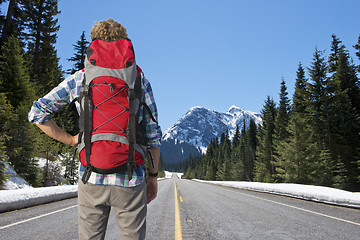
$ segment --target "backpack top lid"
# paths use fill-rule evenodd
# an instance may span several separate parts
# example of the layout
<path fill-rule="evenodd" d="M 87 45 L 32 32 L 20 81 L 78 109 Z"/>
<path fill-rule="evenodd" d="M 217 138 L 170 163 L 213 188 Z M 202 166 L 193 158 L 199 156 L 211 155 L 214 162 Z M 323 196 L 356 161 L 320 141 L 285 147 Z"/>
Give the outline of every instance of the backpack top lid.
<path fill-rule="evenodd" d="M 87 50 L 87 56 L 91 64 L 101 67 L 105 68 L 118 69 L 126 68 L 130 66 L 134 63 L 135 57 L 133 46 L 131 41 L 127 39 L 122 39 L 112 42 L 105 41 L 97 39 L 92 42 Z"/>
<path fill-rule="evenodd" d="M 86 80 L 85 84 L 89 84 L 91 81 L 97 77 L 106 76 L 118 78 L 123 80 L 130 88 L 134 89 L 135 82 L 137 75 L 137 70 L 134 51 L 133 46 L 130 40 L 126 39 L 121 39 L 113 42 L 109 42 L 97 39 L 92 42 L 88 48 L 85 63 L 85 70 Z"/>

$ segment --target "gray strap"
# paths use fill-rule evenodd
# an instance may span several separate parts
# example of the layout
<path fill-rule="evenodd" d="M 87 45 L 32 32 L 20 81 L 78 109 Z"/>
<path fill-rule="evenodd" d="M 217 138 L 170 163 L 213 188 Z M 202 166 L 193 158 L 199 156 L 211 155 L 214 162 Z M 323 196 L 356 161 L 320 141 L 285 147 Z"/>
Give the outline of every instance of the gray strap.
<path fill-rule="evenodd" d="M 134 88 L 137 71 L 135 59 L 133 63 L 129 68 L 115 69 L 105 68 L 93 65 L 89 62 L 88 58 L 86 57 L 85 63 L 85 67 L 86 71 L 85 72 L 87 85 L 88 84 L 96 77 L 108 76 L 117 78 L 121 79 L 127 83 L 127 84 L 130 88 Z"/>
<path fill-rule="evenodd" d="M 99 141 L 104 140 L 114 141 L 119 142 L 124 144 L 129 145 L 129 142 L 127 138 L 123 136 L 109 133 L 104 133 L 106 134 L 96 134 L 92 135 L 91 140 L 91 142 Z M 145 159 L 146 153 L 146 146 L 136 144 L 134 149 L 142 155 L 143 159 Z M 78 151 L 80 152 L 85 146 L 83 139 L 81 139 L 81 141 L 79 145 L 78 146 Z"/>

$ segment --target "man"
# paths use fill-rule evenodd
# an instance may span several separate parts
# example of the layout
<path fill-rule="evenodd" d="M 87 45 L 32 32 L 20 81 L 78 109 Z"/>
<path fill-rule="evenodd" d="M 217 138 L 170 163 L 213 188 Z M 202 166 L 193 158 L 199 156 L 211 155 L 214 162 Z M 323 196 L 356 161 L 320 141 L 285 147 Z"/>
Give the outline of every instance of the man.
<path fill-rule="evenodd" d="M 149 164 L 149 173 L 145 178 L 145 169 L 141 167 L 136 168 L 133 173 L 130 181 L 126 172 L 119 172 L 112 174 L 101 174 L 92 172 L 89 179 L 86 184 L 79 180 L 78 202 L 79 239 L 104 239 L 109 215 L 111 207 L 114 207 L 115 212 L 122 239 L 144 239 L 146 228 L 146 214 L 147 208 L 146 204 L 150 203 L 157 195 L 157 176 L 160 153 L 160 148 L 161 130 L 157 122 L 153 121 L 147 112 L 140 109 L 140 114 L 138 120 L 146 130 L 144 137 L 147 145 L 150 149 L 154 160 L 154 164 Z M 51 114 L 58 111 L 67 104 L 79 96 L 84 76 L 84 71 L 80 70 L 67 78 L 49 93 L 42 98 L 34 102 L 33 106 L 29 113 L 29 121 L 35 124 L 49 136 L 67 145 L 74 146 L 78 145 L 78 135 L 72 136 L 57 126 L 55 122 L 51 119 Z M 109 18 L 108 20 L 99 22 L 94 25 L 91 31 L 91 39 L 97 39 L 110 42 L 128 38 L 126 30 L 122 25 Z M 150 109 L 156 120 L 158 115 L 150 83 L 146 78 L 142 78 L 142 93 L 146 104 Z M 85 167 L 80 165 L 80 180 L 84 173 Z"/>

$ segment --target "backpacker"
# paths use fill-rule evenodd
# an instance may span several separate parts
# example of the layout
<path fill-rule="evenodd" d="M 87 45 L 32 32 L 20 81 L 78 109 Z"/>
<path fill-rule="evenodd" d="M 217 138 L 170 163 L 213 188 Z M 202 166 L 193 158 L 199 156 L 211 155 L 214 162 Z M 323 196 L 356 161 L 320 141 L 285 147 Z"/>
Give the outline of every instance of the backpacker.
<path fill-rule="evenodd" d="M 141 136 L 141 130 L 137 122 L 139 110 L 142 105 L 141 69 L 136 64 L 134 50 L 131 41 L 127 39 L 122 39 L 114 42 L 110 42 L 99 40 L 94 40 L 87 50 L 87 55 L 85 61 L 85 77 L 83 81 L 79 99 L 80 107 L 79 129 L 80 129 L 78 149 L 80 153 L 80 160 L 82 165 L 86 167 L 82 180 L 86 184 L 92 171 L 103 174 L 114 173 L 121 171 L 128 171 L 128 178 L 131 179 L 133 170 L 142 164 L 146 154 L 146 147 L 140 142 L 143 138 Z"/>

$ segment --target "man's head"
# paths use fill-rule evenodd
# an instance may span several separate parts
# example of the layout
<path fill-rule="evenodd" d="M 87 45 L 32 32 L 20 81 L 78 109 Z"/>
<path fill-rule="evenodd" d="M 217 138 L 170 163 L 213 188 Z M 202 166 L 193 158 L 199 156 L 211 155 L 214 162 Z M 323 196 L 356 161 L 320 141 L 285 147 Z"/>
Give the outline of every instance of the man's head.
<path fill-rule="evenodd" d="M 91 39 L 97 39 L 112 42 L 122 39 L 128 39 L 127 31 L 126 30 L 124 26 L 117 22 L 112 19 L 107 19 L 109 20 L 97 22 L 93 27 L 92 27 L 90 35 Z"/>

